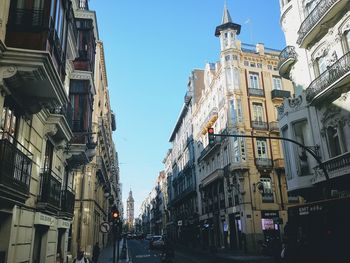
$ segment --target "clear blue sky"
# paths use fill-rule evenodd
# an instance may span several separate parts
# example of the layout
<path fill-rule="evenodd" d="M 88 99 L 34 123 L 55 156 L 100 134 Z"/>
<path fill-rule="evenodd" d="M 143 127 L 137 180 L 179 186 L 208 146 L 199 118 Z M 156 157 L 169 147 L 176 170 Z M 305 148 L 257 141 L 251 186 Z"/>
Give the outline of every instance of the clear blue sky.
<path fill-rule="evenodd" d="M 96 10 L 100 37 L 104 43 L 109 87 L 112 108 L 117 115 L 117 130 L 113 133 L 119 157 L 124 206 L 130 188 L 132 188 L 135 200 L 135 216 L 138 216 L 141 203 L 153 187 L 159 171 L 163 169 L 162 161 L 170 145 L 168 140 L 182 105 L 189 74 L 193 68 L 203 68 L 206 62 L 217 62 L 220 50 L 219 41 L 214 35 L 215 27 L 220 24 L 225 0 L 128 0 L 124 1 L 112 0 L 90 0 L 90 9 Z M 279 4 L 277 0 L 226 0 L 233 22 L 243 25 L 239 39 L 245 43 L 263 43 L 269 48 L 284 49 L 285 42 L 279 21 Z"/>

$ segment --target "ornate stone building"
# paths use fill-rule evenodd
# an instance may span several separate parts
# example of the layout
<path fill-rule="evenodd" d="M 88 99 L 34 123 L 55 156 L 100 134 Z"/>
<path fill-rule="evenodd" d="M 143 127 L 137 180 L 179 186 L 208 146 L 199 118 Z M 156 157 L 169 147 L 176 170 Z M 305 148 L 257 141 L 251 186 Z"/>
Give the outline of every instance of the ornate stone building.
<path fill-rule="evenodd" d="M 2 0 L 0 4 L 0 198 L 0 262 L 65 262 L 75 254 L 77 247 L 83 245 L 89 257 L 93 243 L 83 243 L 78 228 L 84 228 L 84 221 L 95 223 L 107 219 L 108 208 L 106 204 L 105 188 L 113 190 L 113 180 L 103 181 L 108 179 L 97 175 L 99 167 L 94 164 L 88 165 L 95 157 L 100 144 L 95 141 L 102 136 L 92 136 L 101 130 L 93 123 L 98 124 L 98 112 L 93 116 L 93 107 L 94 97 L 101 88 L 106 88 L 106 84 L 102 85 L 96 84 L 95 79 L 105 79 L 102 44 L 98 42 L 97 26 L 95 13 L 89 9 L 86 1 L 68 0 L 32 1 Z M 92 198 L 85 195 L 88 187 L 96 189 L 96 202 L 92 205 L 86 205 L 81 197 Z M 110 145 L 111 159 L 116 161 L 115 152 L 111 140 L 105 144 Z M 103 241 L 103 237 L 97 233 L 88 242 Z M 105 108 L 102 116 L 108 115 L 108 124 L 113 126 L 112 117 Z M 103 92 L 108 101 L 107 88 Z"/>
<path fill-rule="evenodd" d="M 343 196 L 349 196 L 350 192 L 350 92 L 349 84 L 350 32 L 350 8 L 349 1 L 335 0 L 312 0 L 308 1 L 296 0 L 280 0 L 281 14 L 281 24 L 285 35 L 287 46 L 280 54 L 279 71 L 281 76 L 292 81 L 296 92 L 296 97 L 285 100 L 280 112 L 280 118 L 279 123 L 282 135 L 293 139 L 309 147 L 320 158 L 319 163 L 311 154 L 300 148 L 288 143 L 284 143 L 288 187 L 289 191 L 304 196 L 307 201 L 319 200 L 325 197 L 325 189 L 330 190 L 332 197 Z"/>

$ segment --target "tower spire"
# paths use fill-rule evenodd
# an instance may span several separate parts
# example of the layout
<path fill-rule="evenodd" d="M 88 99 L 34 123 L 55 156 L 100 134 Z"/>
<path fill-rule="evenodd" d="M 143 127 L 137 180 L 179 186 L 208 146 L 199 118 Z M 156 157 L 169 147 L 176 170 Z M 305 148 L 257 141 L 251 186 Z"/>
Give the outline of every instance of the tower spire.
<path fill-rule="evenodd" d="M 229 12 L 227 6 L 227 0 L 225 0 L 224 5 L 224 10 L 222 19 L 221 24 L 232 23 L 232 20 Z"/>

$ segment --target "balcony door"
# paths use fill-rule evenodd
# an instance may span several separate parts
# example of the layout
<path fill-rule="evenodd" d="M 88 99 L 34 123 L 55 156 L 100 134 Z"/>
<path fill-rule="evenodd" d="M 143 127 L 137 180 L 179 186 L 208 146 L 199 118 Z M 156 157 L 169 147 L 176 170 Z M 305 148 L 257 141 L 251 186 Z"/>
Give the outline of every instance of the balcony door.
<path fill-rule="evenodd" d="M 264 112 L 263 105 L 260 103 L 253 103 L 253 115 L 254 121 L 259 122 L 259 123 L 264 122 Z"/>
<path fill-rule="evenodd" d="M 44 171 L 51 171 L 52 167 L 53 157 L 53 153 L 54 147 L 52 143 L 48 140 L 47 140 L 45 152 L 44 165 Z"/>
<path fill-rule="evenodd" d="M 14 143 L 14 139 L 17 137 L 18 129 L 18 119 L 14 111 L 7 107 L 4 107 L 3 110 L 1 118 L 0 129 L 0 135 L 1 135 L 0 139 L 4 139 L 4 138 L 8 139 L 11 143 Z"/>
<path fill-rule="evenodd" d="M 258 140 L 256 141 L 257 145 L 257 157 L 260 159 L 266 159 L 268 158 L 267 149 L 267 144 L 266 140 Z"/>

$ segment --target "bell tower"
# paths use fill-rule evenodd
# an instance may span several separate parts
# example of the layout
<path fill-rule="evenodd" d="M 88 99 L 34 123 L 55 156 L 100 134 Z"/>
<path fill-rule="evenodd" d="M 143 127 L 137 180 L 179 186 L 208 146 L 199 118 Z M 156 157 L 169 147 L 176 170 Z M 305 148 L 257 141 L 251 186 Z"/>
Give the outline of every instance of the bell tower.
<path fill-rule="evenodd" d="M 224 10 L 222 18 L 221 25 L 217 26 L 215 32 L 215 36 L 220 38 L 221 52 L 222 52 L 229 49 L 236 48 L 236 38 L 240 33 L 241 25 L 232 22 L 232 21 L 227 5 L 226 1 L 225 0 L 224 9 Z"/>

